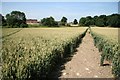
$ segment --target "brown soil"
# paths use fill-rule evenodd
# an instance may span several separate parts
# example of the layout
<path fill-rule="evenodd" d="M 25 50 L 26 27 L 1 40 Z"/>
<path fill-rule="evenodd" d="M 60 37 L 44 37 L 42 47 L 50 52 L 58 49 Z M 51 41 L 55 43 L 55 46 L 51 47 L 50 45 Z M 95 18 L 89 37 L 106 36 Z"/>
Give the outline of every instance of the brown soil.
<path fill-rule="evenodd" d="M 74 55 L 73 55 L 70 57 L 66 58 L 67 60 L 67 62 L 65 63 L 56 70 L 50 75 L 51 77 L 64 78 L 113 78 L 113 76 L 111 72 L 111 65 L 101 66 L 100 65 L 100 56 L 101 52 L 99 52 L 97 48 L 94 45 L 93 39 L 91 35 L 87 32 L 85 37 L 83 38 L 82 42 L 77 49 L 77 50 Z"/>

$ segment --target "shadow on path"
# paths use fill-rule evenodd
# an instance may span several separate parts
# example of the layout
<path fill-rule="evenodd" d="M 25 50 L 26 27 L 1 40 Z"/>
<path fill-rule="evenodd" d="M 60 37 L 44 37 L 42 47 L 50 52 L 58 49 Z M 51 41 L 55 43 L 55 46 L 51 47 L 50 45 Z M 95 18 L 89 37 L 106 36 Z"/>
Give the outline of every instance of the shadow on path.
<path fill-rule="evenodd" d="M 76 47 L 75 53 L 74 51 L 72 54 L 71 54 L 65 57 L 62 61 L 62 62 L 57 65 L 53 72 L 51 72 L 51 73 L 48 77 L 48 78 L 52 78 L 59 79 L 60 76 L 62 76 L 63 72 L 61 71 L 65 69 L 65 64 L 71 61 L 74 56 L 74 54 L 75 56 L 77 51 L 78 51 Z M 81 43 L 80 42 L 80 44 L 81 44 Z M 79 46 L 78 45 L 78 47 L 79 47 Z"/>
<path fill-rule="evenodd" d="M 56 79 L 61 78 L 113 78 L 113 76 L 111 72 L 111 65 L 105 63 L 103 66 L 100 66 L 100 58 L 101 52 L 99 52 L 97 48 L 94 45 L 94 41 L 92 37 L 88 31 L 80 44 L 79 45 L 77 49 L 76 47 L 76 51 L 72 54 L 65 58 L 64 59 L 62 63 L 56 67 L 56 68 L 49 76 L 49 78 L 58 78 Z"/>

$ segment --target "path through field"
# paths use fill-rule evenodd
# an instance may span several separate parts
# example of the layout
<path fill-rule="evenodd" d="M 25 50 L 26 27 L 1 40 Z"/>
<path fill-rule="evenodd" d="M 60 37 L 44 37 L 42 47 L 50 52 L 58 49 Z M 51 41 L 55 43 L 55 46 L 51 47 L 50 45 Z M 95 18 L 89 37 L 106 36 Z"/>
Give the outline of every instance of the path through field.
<path fill-rule="evenodd" d="M 68 58 L 72 58 L 70 60 L 63 65 L 61 66 L 59 70 L 56 71 L 58 72 L 53 72 L 53 74 L 51 74 L 55 77 L 64 78 L 113 78 L 113 75 L 111 73 L 111 66 L 100 66 L 100 54 L 101 54 L 98 50 L 94 45 L 93 39 L 91 35 L 87 32 L 85 37 L 83 38 L 82 42 L 77 49 L 77 52 L 74 52 L 77 54 L 75 54 L 71 57 Z"/>

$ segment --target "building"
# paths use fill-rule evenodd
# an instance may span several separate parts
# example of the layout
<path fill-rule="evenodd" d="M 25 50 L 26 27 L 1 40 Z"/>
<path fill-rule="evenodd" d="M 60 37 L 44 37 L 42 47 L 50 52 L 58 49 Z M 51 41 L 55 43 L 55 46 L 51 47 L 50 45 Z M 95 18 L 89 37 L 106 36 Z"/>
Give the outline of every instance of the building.
<path fill-rule="evenodd" d="M 35 25 L 39 25 L 40 22 L 37 21 L 37 19 L 27 19 L 26 22 L 28 24 Z"/>

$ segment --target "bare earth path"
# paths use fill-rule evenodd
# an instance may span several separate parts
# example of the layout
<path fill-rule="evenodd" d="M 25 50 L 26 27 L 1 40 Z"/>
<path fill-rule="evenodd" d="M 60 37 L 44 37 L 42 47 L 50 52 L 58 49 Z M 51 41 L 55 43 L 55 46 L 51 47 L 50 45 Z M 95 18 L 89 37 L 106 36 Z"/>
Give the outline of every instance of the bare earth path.
<path fill-rule="evenodd" d="M 113 78 L 113 75 L 111 73 L 111 66 L 100 66 L 100 54 L 101 54 L 98 50 L 94 45 L 93 39 L 91 35 L 87 32 L 85 37 L 83 38 L 82 42 L 77 49 L 77 51 L 75 55 L 73 55 L 72 59 L 63 65 L 61 66 L 65 66 L 63 67 L 65 68 L 58 72 L 62 73 L 57 77 L 62 78 Z"/>

